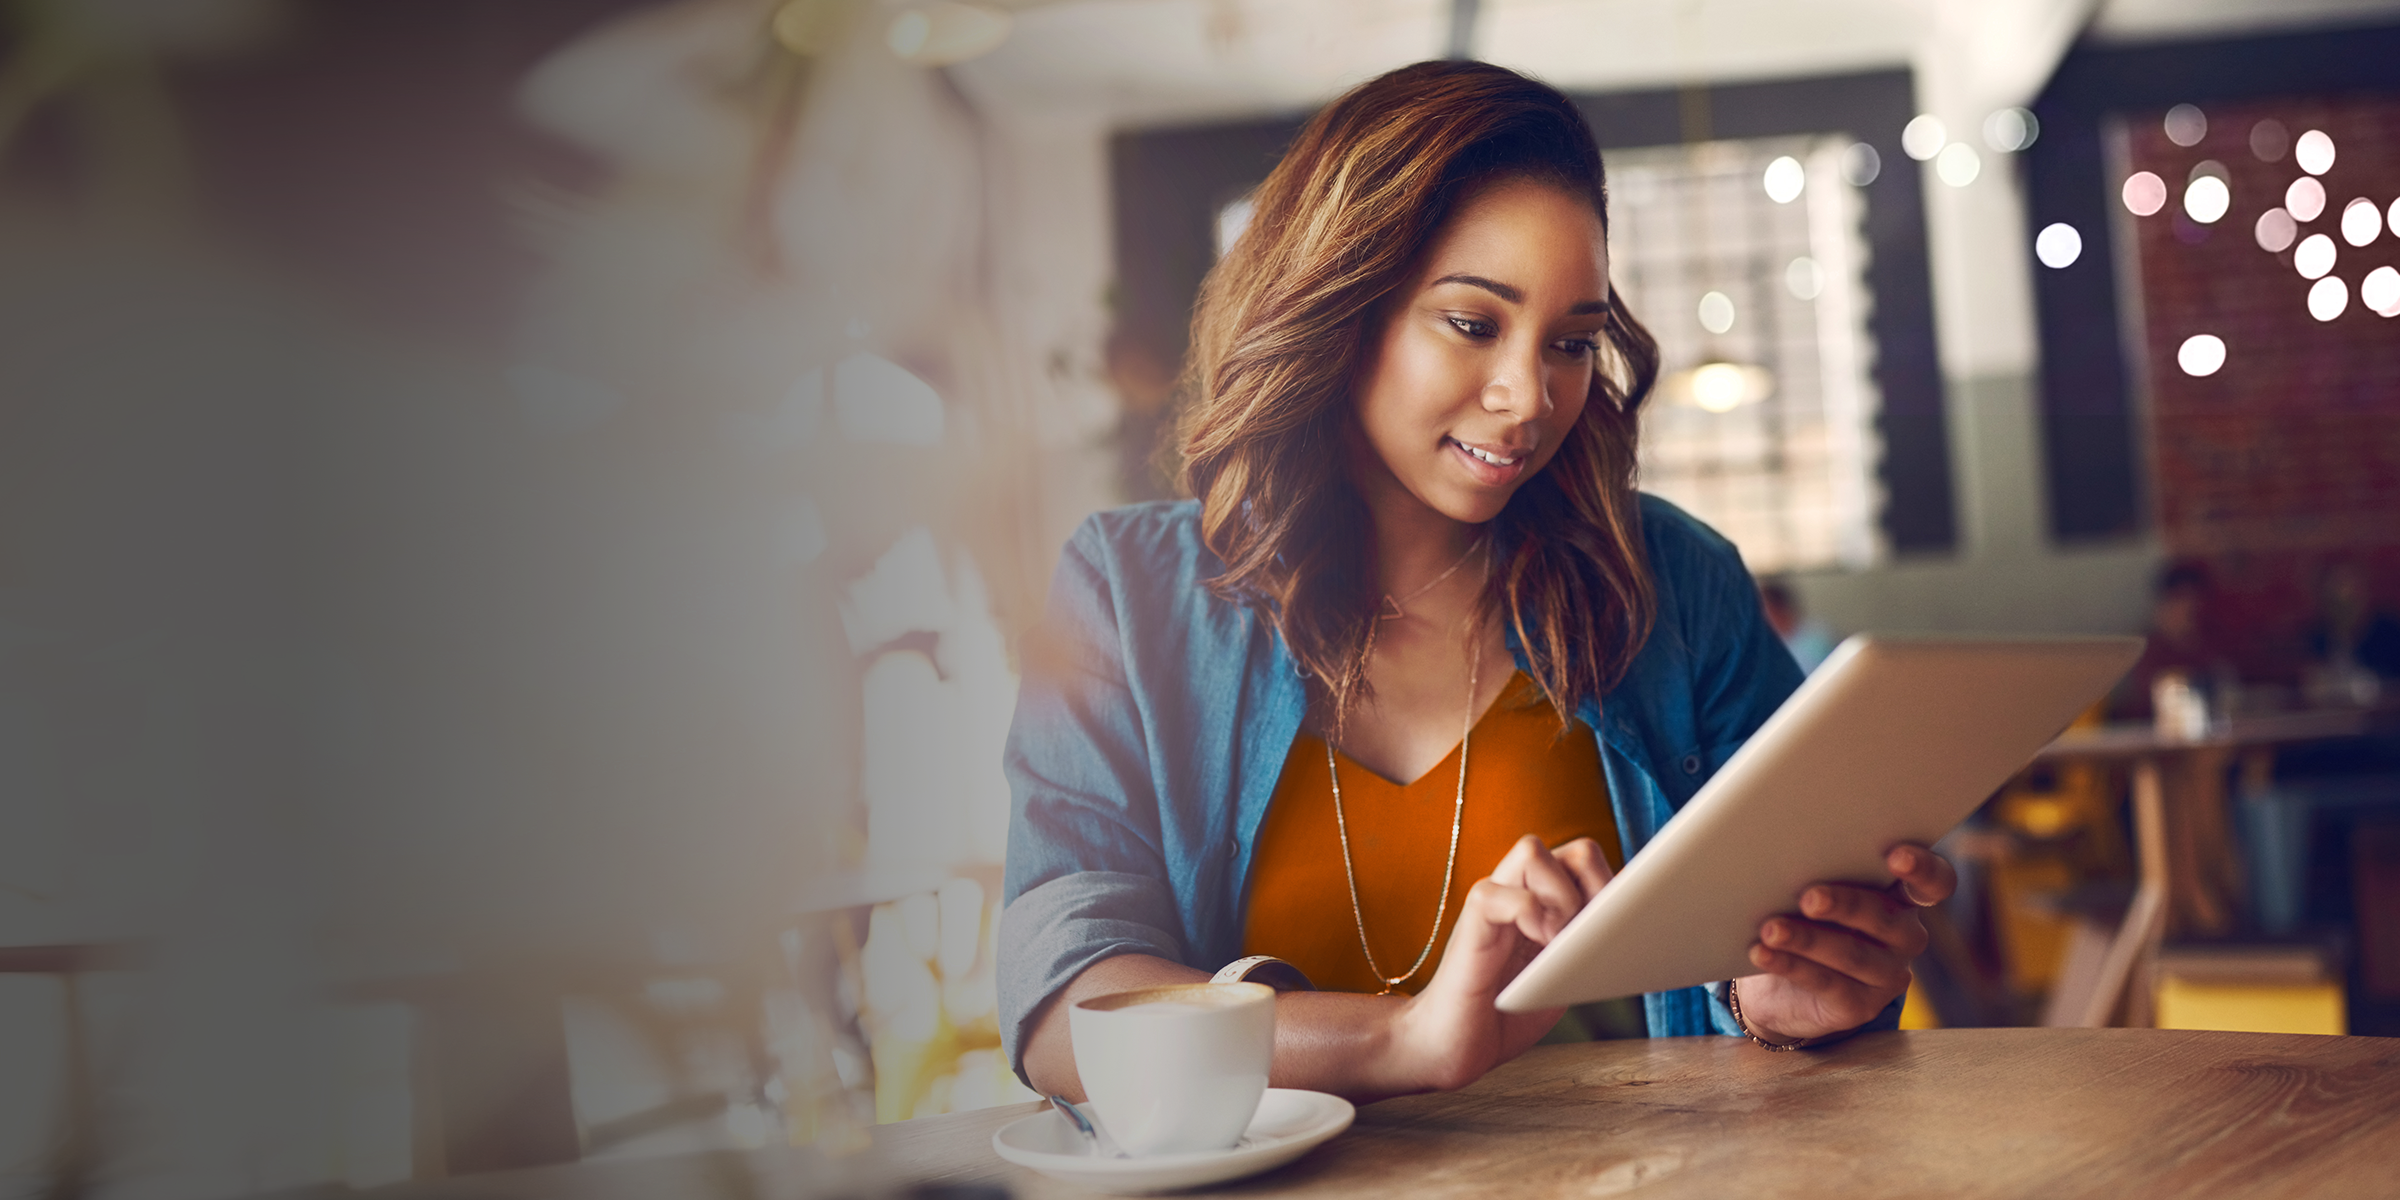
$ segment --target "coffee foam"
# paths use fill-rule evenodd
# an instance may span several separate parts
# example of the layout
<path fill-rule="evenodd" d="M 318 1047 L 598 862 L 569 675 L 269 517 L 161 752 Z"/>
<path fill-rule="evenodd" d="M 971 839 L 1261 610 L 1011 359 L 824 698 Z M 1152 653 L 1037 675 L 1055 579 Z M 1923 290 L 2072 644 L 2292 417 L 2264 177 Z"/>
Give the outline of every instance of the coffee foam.
<path fill-rule="evenodd" d="M 1077 1007 L 1096 1012 L 1138 1010 L 1144 1015 L 1165 1016 L 1219 1010 L 1256 1002 L 1273 996 L 1273 988 L 1251 982 L 1217 983 L 1210 982 L 1152 987 L 1099 996 L 1079 1002 Z"/>
<path fill-rule="evenodd" d="M 1129 1006 L 1119 1011 L 1136 1016 L 1175 1016 L 1217 1011 L 1222 1007 L 1193 1003 L 1181 1000 L 1159 1000 Z"/>

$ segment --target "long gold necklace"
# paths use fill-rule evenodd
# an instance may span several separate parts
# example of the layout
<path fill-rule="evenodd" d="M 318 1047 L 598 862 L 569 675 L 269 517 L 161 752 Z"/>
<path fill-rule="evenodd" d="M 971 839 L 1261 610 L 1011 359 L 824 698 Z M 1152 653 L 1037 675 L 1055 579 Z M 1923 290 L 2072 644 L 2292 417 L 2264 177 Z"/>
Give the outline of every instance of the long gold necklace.
<path fill-rule="evenodd" d="M 1478 536 L 1454 563 L 1425 584 L 1409 593 L 1406 597 L 1396 598 L 1387 593 L 1383 596 L 1378 613 L 1378 621 L 1386 621 L 1400 619 L 1406 616 L 1403 605 L 1420 598 L 1451 576 L 1467 563 L 1484 544 L 1484 537 Z"/>
<path fill-rule="evenodd" d="M 1473 643 L 1459 755 L 1459 768 L 1451 832 L 1443 882 L 1438 894 L 1433 929 L 1409 969 L 1398 976 L 1386 976 L 1375 958 L 1367 939 L 1347 831 L 1332 737 L 1326 738 L 1326 755 L 1349 896 L 1362 950 L 1372 974 L 1384 985 L 1380 994 L 1390 994 L 1396 987 L 1412 978 L 1423 966 L 1437 942 L 1446 913 L 1463 821 L 1464 790 L 1467 774 L 1468 744 L 1471 737 L 1480 662 L 1481 640 L 1470 621 L 1469 636 Z M 1372 631 L 1370 627 L 1369 655 L 1372 649 Z"/>

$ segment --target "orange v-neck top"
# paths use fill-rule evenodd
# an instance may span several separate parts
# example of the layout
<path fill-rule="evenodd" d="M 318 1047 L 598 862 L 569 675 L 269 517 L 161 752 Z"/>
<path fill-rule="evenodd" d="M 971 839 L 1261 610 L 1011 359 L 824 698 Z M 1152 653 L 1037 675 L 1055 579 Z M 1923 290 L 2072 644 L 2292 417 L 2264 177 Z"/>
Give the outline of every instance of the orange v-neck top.
<path fill-rule="evenodd" d="M 1468 890 L 1491 872 L 1519 838 L 1532 832 L 1553 848 L 1582 836 L 1598 841 L 1612 870 L 1622 865 L 1622 855 L 1595 736 L 1581 721 L 1561 736 L 1557 716 L 1521 671 L 1471 730 L 1458 853 L 1438 939 L 1417 975 L 1396 990 L 1412 994 L 1431 978 Z M 1375 992 L 1383 989 L 1362 952 L 1343 862 L 1323 739 L 1303 733 L 1294 741 L 1265 816 L 1254 854 L 1243 941 L 1244 955 L 1272 955 L 1297 965 L 1322 990 Z M 1343 806 L 1366 936 L 1386 976 L 1406 972 L 1433 930 L 1434 898 L 1442 882 L 1458 785 L 1458 748 L 1410 785 L 1394 784 L 1337 752 Z"/>

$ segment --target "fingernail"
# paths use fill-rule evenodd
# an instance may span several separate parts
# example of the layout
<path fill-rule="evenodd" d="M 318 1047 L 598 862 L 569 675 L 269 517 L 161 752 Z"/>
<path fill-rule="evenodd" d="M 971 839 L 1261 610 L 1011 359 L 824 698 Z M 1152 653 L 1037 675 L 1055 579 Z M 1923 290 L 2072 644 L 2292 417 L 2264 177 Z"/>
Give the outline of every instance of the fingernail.
<path fill-rule="evenodd" d="M 1815 916 L 1822 915 L 1829 905 L 1831 899 L 1823 888 L 1813 888 L 1803 895 L 1802 908 L 1810 915 Z"/>
<path fill-rule="evenodd" d="M 1762 940 L 1772 945 L 1782 945 L 1788 938 L 1788 933 L 1785 925 L 1781 922 L 1769 922 L 1762 934 Z"/>

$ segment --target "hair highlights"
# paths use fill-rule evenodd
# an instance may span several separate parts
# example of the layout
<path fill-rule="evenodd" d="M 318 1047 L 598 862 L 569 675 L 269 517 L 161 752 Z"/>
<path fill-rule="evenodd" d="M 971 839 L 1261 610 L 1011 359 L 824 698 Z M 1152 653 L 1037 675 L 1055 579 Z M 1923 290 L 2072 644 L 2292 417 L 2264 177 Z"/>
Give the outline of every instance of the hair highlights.
<path fill-rule="evenodd" d="M 1352 389 L 1381 301 L 1400 285 L 1443 220 L 1472 191 L 1498 179 L 1528 177 L 1583 197 L 1606 221 L 1604 169 L 1593 135 L 1569 99 L 1548 86 L 1487 63 L 1431 61 L 1396 70 L 1358 87 L 1313 117 L 1257 192 L 1251 225 L 1204 282 L 1195 314 L 1189 404 L 1181 428 L 1184 485 L 1201 503 L 1203 537 L 1227 568 L 1208 585 L 1220 595 L 1261 608 L 1339 719 L 1366 694 L 1366 656 L 1377 605 L 1367 511 L 1340 467 L 1344 429 L 1354 418 Z M 1656 343 L 1612 293 L 1589 401 L 1546 468 L 1522 486 L 1492 525 L 1494 562 L 1486 605 L 1515 629 L 1536 681 L 1565 721 L 1581 698 L 1602 696 L 1622 675 L 1648 634 L 1656 605 L 1643 550 L 1634 482 L 1639 410 L 1659 371 Z"/>

